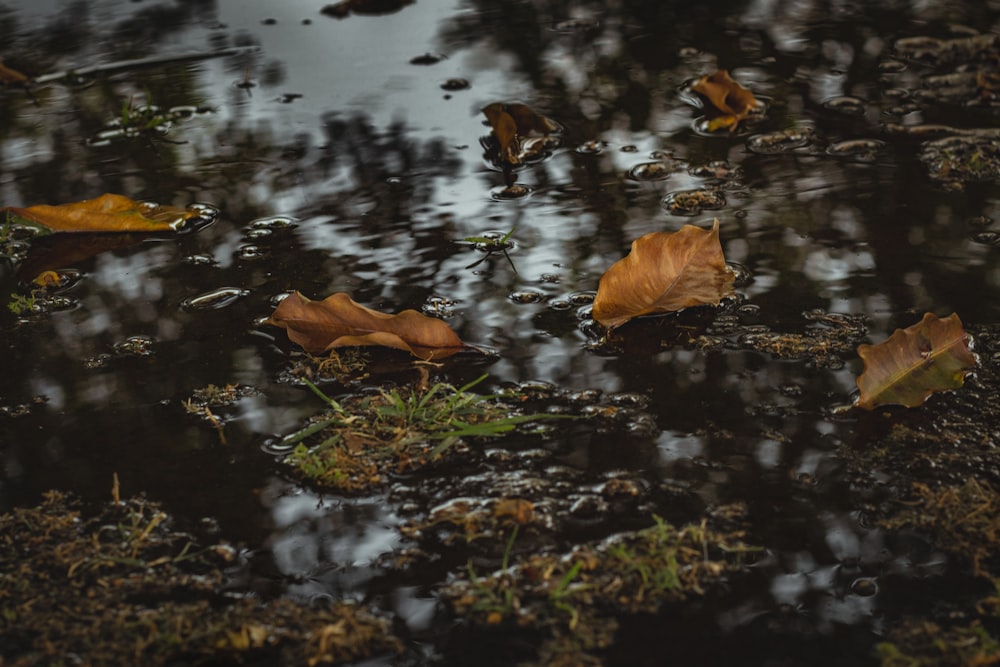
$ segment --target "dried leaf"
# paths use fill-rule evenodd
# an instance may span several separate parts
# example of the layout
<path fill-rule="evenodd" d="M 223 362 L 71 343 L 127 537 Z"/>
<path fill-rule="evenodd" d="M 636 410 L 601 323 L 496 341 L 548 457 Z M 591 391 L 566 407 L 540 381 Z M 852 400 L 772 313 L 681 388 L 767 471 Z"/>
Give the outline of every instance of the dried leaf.
<path fill-rule="evenodd" d="M 311 301 L 297 291 L 282 300 L 266 323 L 286 329 L 290 340 L 311 353 L 322 353 L 338 347 L 359 346 L 384 346 L 406 351 L 424 360 L 434 360 L 448 357 L 464 349 L 465 345 L 444 321 L 421 314 L 414 310 L 407 310 L 395 315 L 386 314 L 365 307 L 355 302 L 345 293 L 336 293 L 321 301 Z"/>
<path fill-rule="evenodd" d="M 873 346 L 862 343 L 857 350 L 864 363 L 864 370 L 857 382 L 860 393 L 856 406 L 870 410 L 883 405 L 920 406 L 931 393 L 962 387 L 967 371 L 975 367 L 976 359 L 969 346 L 969 340 L 956 313 L 942 319 L 928 312 L 919 323 L 905 329 L 898 329 L 884 342 Z"/>
<path fill-rule="evenodd" d="M 592 311 L 593 318 L 610 330 L 629 320 L 646 314 L 670 312 L 697 305 L 717 305 L 722 298 L 733 293 L 734 275 L 726 265 L 719 238 L 719 223 L 717 219 L 710 231 L 687 224 L 676 233 L 654 232 L 643 236 L 633 242 L 629 255 L 612 265 L 601 278 Z"/>
<path fill-rule="evenodd" d="M 27 84 L 30 80 L 28 76 L 3 64 L 3 60 L 0 60 L 0 84 L 15 86 L 22 86 Z"/>
<path fill-rule="evenodd" d="M 751 92 L 732 79 L 727 70 L 718 70 L 712 74 L 704 76 L 691 86 L 691 90 L 707 101 L 712 106 L 707 111 L 710 118 L 708 126 L 710 131 L 727 127 L 732 131 L 757 108 L 758 102 Z"/>
<path fill-rule="evenodd" d="M 526 105 L 519 103 L 503 103 L 497 102 L 486 106 L 482 110 L 488 121 L 499 144 L 500 159 L 512 165 L 520 164 L 527 156 L 523 141 L 531 136 L 546 135 L 562 130 L 557 123 L 539 114 Z"/>
<path fill-rule="evenodd" d="M 25 208 L 5 207 L 0 210 L 24 223 L 51 232 L 165 232 L 176 231 L 184 227 L 185 222 L 200 215 L 182 208 L 138 202 L 121 195 L 105 194 L 93 199 L 54 206 L 40 205 Z"/>

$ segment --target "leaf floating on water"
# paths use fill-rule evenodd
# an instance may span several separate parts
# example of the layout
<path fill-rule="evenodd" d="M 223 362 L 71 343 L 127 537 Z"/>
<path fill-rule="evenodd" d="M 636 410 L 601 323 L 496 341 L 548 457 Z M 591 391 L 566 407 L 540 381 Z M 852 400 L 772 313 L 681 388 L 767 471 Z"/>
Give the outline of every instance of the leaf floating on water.
<path fill-rule="evenodd" d="M 691 90 L 696 93 L 710 105 L 707 114 L 710 118 L 707 129 L 711 131 L 727 128 L 733 133 L 740 123 L 752 114 L 758 107 L 759 103 L 751 92 L 732 79 L 727 70 L 719 70 L 710 75 L 703 76 L 691 86 Z"/>
<path fill-rule="evenodd" d="M 200 213 L 175 207 L 138 202 L 121 195 L 105 194 L 93 199 L 54 206 L 38 205 L 25 208 L 5 207 L 0 210 L 19 221 L 52 233 L 69 232 L 169 232 L 181 230 L 189 220 L 203 217 Z"/>
<path fill-rule="evenodd" d="M 2 58 L 0 61 L 0 84 L 11 86 L 23 86 L 29 83 L 30 78 L 26 75 L 3 64 Z"/>
<path fill-rule="evenodd" d="M 629 255 L 612 265 L 601 278 L 592 311 L 593 318 L 610 330 L 629 320 L 647 314 L 673 312 L 687 307 L 701 305 L 718 305 L 721 299 L 733 293 L 734 275 L 726 264 L 719 238 L 719 223 L 717 219 L 710 231 L 687 224 L 676 233 L 654 232 L 643 236 L 633 242 Z"/>
<path fill-rule="evenodd" d="M 960 388 L 968 371 L 976 366 L 977 361 L 969 346 L 969 339 L 956 313 L 942 319 L 931 313 L 926 313 L 920 322 L 905 329 L 898 329 L 884 342 L 873 346 L 862 343 L 857 350 L 865 365 L 864 372 L 856 379 L 860 393 L 856 406 L 869 410 L 885 405 L 919 406 L 934 392 Z"/>
<path fill-rule="evenodd" d="M 313 354 L 325 352 L 335 348 L 354 346 L 381 346 L 404 350 L 424 360 L 442 359 L 457 353 L 466 347 L 456 333 L 443 321 L 409 309 L 394 315 L 379 312 L 356 303 L 345 293 L 336 293 L 321 301 L 313 301 L 295 291 L 280 303 L 266 323 L 286 329 L 290 340 Z"/>
<path fill-rule="evenodd" d="M 553 121 L 539 114 L 526 105 L 519 103 L 504 103 L 496 102 L 486 106 L 482 110 L 488 121 L 499 144 L 500 159 L 512 165 L 519 164 L 544 148 L 544 142 L 528 141 L 533 137 L 544 136 L 561 131 L 561 127 Z"/>

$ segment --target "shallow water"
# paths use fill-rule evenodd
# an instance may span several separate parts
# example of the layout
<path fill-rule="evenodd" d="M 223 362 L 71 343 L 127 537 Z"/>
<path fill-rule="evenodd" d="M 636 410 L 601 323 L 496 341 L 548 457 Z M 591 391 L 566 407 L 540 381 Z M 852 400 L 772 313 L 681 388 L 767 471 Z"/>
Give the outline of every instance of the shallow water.
<path fill-rule="evenodd" d="M 254 324 L 272 311 L 274 296 L 296 289 L 314 299 L 344 290 L 360 303 L 391 313 L 410 307 L 443 315 L 464 340 L 495 350 L 498 355 L 448 367 L 447 380 L 458 386 L 488 371 L 492 387 L 539 380 L 564 389 L 641 395 L 652 428 L 575 437 L 559 444 L 559 461 L 595 476 L 622 469 L 684 487 L 708 505 L 745 502 L 769 551 L 754 582 L 709 621 L 735 645 L 759 636 L 793 636 L 815 648 L 850 636 L 840 655 L 866 652 L 880 630 L 882 596 L 859 582 L 876 573 L 911 572 L 847 499 L 835 450 L 855 437 L 856 420 L 831 413 L 851 401 L 861 360 L 850 354 L 826 366 L 745 349 L 700 350 L 659 344 L 607 349 L 587 332 L 586 304 L 604 270 L 642 234 L 720 221 L 724 255 L 750 277 L 737 285 L 742 302 L 708 332 L 734 340 L 763 331 L 802 332 L 823 312 L 864 316 L 872 343 L 930 311 L 982 325 L 1000 318 L 1000 279 L 992 230 L 1000 205 L 996 181 L 965 182 L 960 192 L 929 176 L 918 139 L 885 133 L 882 123 L 945 123 L 963 128 L 996 126 L 992 110 L 912 99 L 927 70 L 894 57 L 893 43 L 904 36 L 963 34 L 960 25 L 996 29 L 1000 10 L 985 2 L 895 3 L 892 10 L 837 3 L 623 3 L 420 2 L 384 16 L 323 17 L 315 3 L 231 0 L 173 3 L 43 2 L 0 5 L 0 30 L 6 63 L 36 75 L 150 57 L 178 56 L 174 62 L 107 70 L 70 85 L 56 82 L 0 91 L 0 196 L 4 205 L 56 204 L 112 192 L 167 204 L 207 203 L 221 212 L 214 225 L 176 238 L 151 239 L 59 264 L 83 274 L 65 293 L 72 306 L 22 320 L 3 314 L 0 406 L 24 416 L 0 416 L 0 509 L 31 503 L 49 487 L 104 499 L 117 473 L 124 494 L 144 493 L 258 555 L 258 579 L 241 584 L 301 596 L 373 598 L 419 632 L 433 623 L 435 579 L 383 576 L 376 559 L 401 546 L 398 508 L 384 499 L 320 497 L 287 481 L 261 446 L 317 410 L 315 396 L 277 381 L 287 362 L 278 331 Z M 503 175 L 485 163 L 479 141 L 489 131 L 479 110 L 490 102 L 521 100 L 564 126 L 559 149 L 516 174 L 527 196 L 505 198 Z M 705 136 L 694 130 L 698 113 L 680 92 L 686 81 L 721 67 L 769 103 L 765 120 L 744 133 Z M 233 383 L 259 389 L 224 412 L 225 445 L 212 425 L 185 414 L 179 405 L 200 387 Z M 128 100 L 178 111 L 162 138 L 103 135 Z M 708 187 L 719 208 L 671 215 L 672 194 Z M 462 239 L 515 229 L 513 248 L 486 258 Z M 31 277 L 23 262 L 0 262 L 2 292 Z M 757 625 L 786 629 L 756 635 Z"/>

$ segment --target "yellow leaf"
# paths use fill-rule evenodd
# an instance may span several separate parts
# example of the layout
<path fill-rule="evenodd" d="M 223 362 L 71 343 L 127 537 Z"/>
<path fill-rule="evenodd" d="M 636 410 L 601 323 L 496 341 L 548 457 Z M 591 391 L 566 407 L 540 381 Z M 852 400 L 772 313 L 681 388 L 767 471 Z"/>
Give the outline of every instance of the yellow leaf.
<path fill-rule="evenodd" d="M 704 99 L 711 106 L 705 111 L 710 120 L 708 127 L 709 132 L 728 127 L 732 131 L 757 108 L 758 102 L 751 92 L 732 79 L 727 70 L 718 70 L 712 74 L 704 76 L 691 86 L 691 90 Z"/>
<path fill-rule="evenodd" d="M 137 202 L 121 195 L 105 194 L 93 199 L 59 205 L 38 205 L 25 208 L 5 207 L 1 210 L 25 223 L 54 233 L 59 232 L 167 232 L 180 230 L 188 220 L 200 215 L 182 208 Z"/>

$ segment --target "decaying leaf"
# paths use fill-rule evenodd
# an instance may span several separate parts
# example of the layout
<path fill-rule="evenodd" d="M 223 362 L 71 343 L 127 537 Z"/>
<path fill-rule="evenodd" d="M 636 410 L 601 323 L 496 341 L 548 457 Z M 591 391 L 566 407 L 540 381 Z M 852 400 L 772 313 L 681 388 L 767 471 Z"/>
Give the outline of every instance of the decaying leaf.
<path fill-rule="evenodd" d="M 2 58 L 0 61 L 0 84 L 11 86 L 23 86 L 29 83 L 30 78 L 26 75 L 3 64 Z"/>
<path fill-rule="evenodd" d="M 707 102 L 706 114 L 709 118 L 707 130 L 712 131 L 727 128 L 732 132 L 758 107 L 758 102 L 751 92 L 732 79 L 727 70 L 718 70 L 712 74 L 704 76 L 692 85 L 691 89 Z"/>
<path fill-rule="evenodd" d="M 560 126 L 553 121 L 539 114 L 526 105 L 519 103 L 504 103 L 496 102 L 486 106 L 482 110 L 488 121 L 499 144 L 500 159 L 511 165 L 520 164 L 537 149 L 537 142 L 530 142 L 531 138 L 546 135 L 560 131 Z"/>
<path fill-rule="evenodd" d="M 976 358 L 970 349 L 968 338 L 956 313 L 942 319 L 931 313 L 926 313 L 920 322 L 905 329 L 898 329 L 884 342 L 873 346 L 862 343 L 857 350 L 864 363 L 864 372 L 856 379 L 860 393 L 856 406 L 869 410 L 885 405 L 920 406 L 931 393 L 962 387 L 967 372 L 976 367 Z"/>
<path fill-rule="evenodd" d="M 403 350 L 425 360 L 443 359 L 464 349 L 465 345 L 444 321 L 424 315 L 414 310 L 406 310 L 393 316 L 370 309 L 355 302 L 345 293 L 336 293 L 321 301 L 312 301 L 297 291 L 281 301 L 266 323 L 286 329 L 290 340 L 313 354 L 325 352 L 335 348 L 353 346 L 383 346 Z"/>
<path fill-rule="evenodd" d="M 0 210 L 17 222 L 38 228 L 48 233 L 67 232 L 170 232 L 182 229 L 189 220 L 200 217 L 199 213 L 176 207 L 138 202 L 121 195 L 105 194 L 93 199 L 59 205 L 38 205 L 25 208 L 5 207 Z"/>
<path fill-rule="evenodd" d="M 612 265 L 601 278 L 592 309 L 593 318 L 610 330 L 629 320 L 647 314 L 673 312 L 687 307 L 701 305 L 718 305 L 721 299 L 733 293 L 734 275 L 726 265 L 719 238 L 719 223 L 717 219 L 710 231 L 687 224 L 676 232 L 654 232 L 643 236 L 633 242 L 629 255 Z"/>

